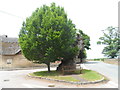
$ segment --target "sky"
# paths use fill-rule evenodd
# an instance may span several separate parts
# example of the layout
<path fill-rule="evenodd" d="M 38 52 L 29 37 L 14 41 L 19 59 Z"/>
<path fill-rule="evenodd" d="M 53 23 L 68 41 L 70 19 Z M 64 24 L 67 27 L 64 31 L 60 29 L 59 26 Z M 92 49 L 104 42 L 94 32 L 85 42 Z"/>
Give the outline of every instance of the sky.
<path fill-rule="evenodd" d="M 87 58 L 89 59 L 100 58 L 104 58 L 104 56 L 102 53 L 102 51 L 104 47 L 104 45 L 98 45 L 96 44 L 100 37 L 103 35 L 102 30 L 106 29 L 107 27 L 112 26 L 117 27 L 118 25 L 118 1 L 120 0 L 0 0 L 0 35 L 8 35 L 8 37 L 18 37 L 19 32 L 22 25 L 22 22 L 25 21 L 26 17 L 29 17 L 36 8 L 40 8 L 43 4 L 49 5 L 53 2 L 57 3 L 55 4 L 64 7 L 65 11 L 70 19 L 71 19 L 76 26 L 77 29 L 80 29 L 89 36 L 90 36 L 91 50 L 87 50 Z"/>

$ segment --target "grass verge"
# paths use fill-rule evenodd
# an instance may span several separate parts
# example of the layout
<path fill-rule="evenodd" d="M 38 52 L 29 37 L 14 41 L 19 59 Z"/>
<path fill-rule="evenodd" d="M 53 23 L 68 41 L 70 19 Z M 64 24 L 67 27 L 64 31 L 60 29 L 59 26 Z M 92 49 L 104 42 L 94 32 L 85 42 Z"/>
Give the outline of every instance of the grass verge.
<path fill-rule="evenodd" d="M 35 72 L 30 74 L 30 75 L 35 76 L 48 78 L 60 80 L 70 81 L 74 81 L 75 82 L 80 81 L 70 76 L 64 76 L 60 74 L 62 73 L 55 71 L 50 71 L 52 72 L 45 71 L 41 71 L 39 72 Z"/>
<path fill-rule="evenodd" d="M 79 76 L 85 79 L 85 80 L 92 81 L 100 80 L 104 77 L 102 75 L 94 71 L 90 70 L 85 70 L 85 69 L 81 72 L 84 73 Z"/>
<path fill-rule="evenodd" d="M 81 75 L 79 70 L 76 70 L 73 74 L 67 75 L 63 75 L 59 72 L 55 71 L 47 72 L 49 71 L 41 71 L 32 73 L 29 75 L 35 76 L 47 78 L 60 80 L 71 81 L 75 82 L 79 82 L 81 81 L 71 75 L 78 75 L 76 76 L 84 79 L 88 81 L 93 81 L 100 80 L 104 77 L 102 75 L 94 71 L 90 70 L 83 69 L 82 72 L 82 73 Z"/>

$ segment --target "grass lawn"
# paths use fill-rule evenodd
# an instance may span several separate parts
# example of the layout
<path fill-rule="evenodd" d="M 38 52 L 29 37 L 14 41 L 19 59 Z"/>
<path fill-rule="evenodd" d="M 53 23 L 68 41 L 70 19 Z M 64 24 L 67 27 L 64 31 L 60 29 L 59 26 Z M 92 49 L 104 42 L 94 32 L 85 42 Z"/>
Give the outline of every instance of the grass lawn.
<path fill-rule="evenodd" d="M 54 71 L 49 72 L 45 71 L 38 71 L 40 72 L 35 72 L 30 74 L 30 75 L 35 76 L 37 76 L 42 77 L 55 79 L 60 80 L 71 81 L 76 82 L 81 81 L 72 76 L 72 74 L 68 75 L 62 75 L 60 72 Z M 79 77 L 84 79 L 88 81 L 92 81 L 99 80 L 103 78 L 103 76 L 94 71 L 90 70 L 83 69 L 82 72 L 82 73 L 81 75 L 79 70 L 76 70 L 73 74 L 73 75 L 77 75 Z"/>
<path fill-rule="evenodd" d="M 73 81 L 75 82 L 80 81 L 70 76 L 64 76 L 60 74 L 62 73 L 55 71 L 50 71 L 52 72 L 45 71 L 41 71 L 39 72 L 35 72 L 30 74 L 30 75 L 35 76 L 44 77 L 53 79 L 62 80 L 69 81 Z"/>
<path fill-rule="evenodd" d="M 92 81 L 99 80 L 103 78 L 103 76 L 96 72 L 91 70 L 83 70 L 82 73 L 84 73 L 79 76 L 85 79 L 85 80 Z"/>

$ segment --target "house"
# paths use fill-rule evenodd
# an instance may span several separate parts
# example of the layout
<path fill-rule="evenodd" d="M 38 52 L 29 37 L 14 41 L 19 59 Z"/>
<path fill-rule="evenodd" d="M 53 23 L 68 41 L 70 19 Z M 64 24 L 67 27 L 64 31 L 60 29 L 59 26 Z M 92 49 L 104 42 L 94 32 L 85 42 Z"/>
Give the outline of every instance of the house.
<path fill-rule="evenodd" d="M 18 43 L 18 38 L 10 38 L 6 36 L 8 35 L 3 35 L 1 36 L 0 37 L 0 67 L 26 67 L 34 65 L 33 64 L 33 63 L 29 61 L 22 55 L 20 47 Z"/>

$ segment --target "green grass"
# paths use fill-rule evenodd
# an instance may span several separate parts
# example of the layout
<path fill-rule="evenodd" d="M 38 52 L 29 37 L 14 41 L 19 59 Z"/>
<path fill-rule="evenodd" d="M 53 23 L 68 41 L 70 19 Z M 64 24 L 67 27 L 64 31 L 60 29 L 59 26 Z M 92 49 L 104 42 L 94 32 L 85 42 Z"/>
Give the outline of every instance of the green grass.
<path fill-rule="evenodd" d="M 89 81 L 93 81 L 102 79 L 103 77 L 103 76 L 96 72 L 91 70 L 84 70 L 86 69 L 82 70 L 82 73 L 84 73 L 79 76 Z"/>
<path fill-rule="evenodd" d="M 44 77 L 48 78 L 61 80 L 70 81 L 76 81 L 74 82 L 80 81 L 70 76 L 62 76 L 60 72 L 54 71 L 49 72 L 45 71 L 41 71 L 39 72 L 35 72 L 30 74 L 30 75 L 35 76 Z"/>
<path fill-rule="evenodd" d="M 99 58 L 97 59 L 92 59 L 95 61 L 104 61 L 104 58 Z"/>
<path fill-rule="evenodd" d="M 51 76 L 56 76 L 60 75 L 60 72 L 54 71 L 49 72 L 47 71 L 41 71 L 39 72 L 34 72 L 33 74 L 37 76 L 46 76 L 44 77 Z"/>
<path fill-rule="evenodd" d="M 44 77 L 54 79 L 61 80 L 70 81 L 76 82 L 80 81 L 70 75 L 63 75 L 59 72 L 55 71 L 47 72 L 49 71 L 41 71 L 39 72 L 35 72 L 30 74 L 30 75 L 35 76 Z M 86 79 L 84 80 L 92 81 L 99 80 L 103 78 L 103 76 L 94 71 L 90 70 L 83 69 L 82 72 L 82 74 L 80 74 L 80 70 L 77 70 L 73 73 L 81 77 L 82 78 Z"/>

